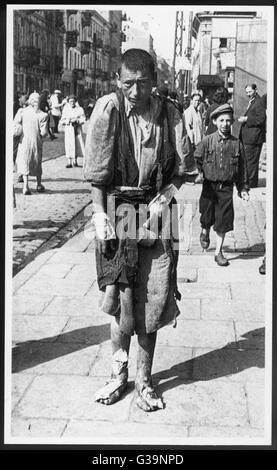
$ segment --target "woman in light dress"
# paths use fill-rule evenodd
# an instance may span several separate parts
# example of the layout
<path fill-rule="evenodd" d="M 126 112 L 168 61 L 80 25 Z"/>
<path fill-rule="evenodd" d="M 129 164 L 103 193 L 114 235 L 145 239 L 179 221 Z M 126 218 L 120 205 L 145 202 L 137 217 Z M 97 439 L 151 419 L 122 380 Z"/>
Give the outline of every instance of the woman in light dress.
<path fill-rule="evenodd" d="M 19 109 L 14 118 L 14 134 L 20 136 L 16 161 L 17 165 L 17 172 L 23 176 L 23 194 L 28 195 L 32 194 L 29 187 L 29 176 L 35 176 L 37 179 L 37 184 L 36 188 L 37 192 L 43 192 L 45 189 L 41 182 L 42 172 L 42 151 L 43 139 L 41 139 L 47 135 L 47 125 L 48 115 L 39 109 L 39 93 L 32 93 L 28 99 L 28 106 L 24 108 Z"/>
<path fill-rule="evenodd" d="M 85 114 L 83 108 L 77 104 L 76 98 L 73 94 L 68 97 L 68 103 L 64 106 L 62 115 L 61 120 L 61 124 L 65 125 L 65 130 L 64 134 L 65 142 L 65 152 L 68 162 L 65 168 L 72 168 L 72 166 L 78 167 L 77 157 L 79 156 L 84 157 L 84 145 L 82 131 L 82 126 L 85 122 Z"/>

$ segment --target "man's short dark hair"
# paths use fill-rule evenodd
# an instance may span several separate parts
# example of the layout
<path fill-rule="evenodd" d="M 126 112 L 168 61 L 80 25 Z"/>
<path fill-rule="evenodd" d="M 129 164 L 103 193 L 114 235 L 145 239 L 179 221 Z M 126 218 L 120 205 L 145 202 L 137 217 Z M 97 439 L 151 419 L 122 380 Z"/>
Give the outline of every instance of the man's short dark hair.
<path fill-rule="evenodd" d="M 178 95 L 176 91 L 171 91 L 169 94 L 170 98 L 173 99 L 178 99 Z"/>
<path fill-rule="evenodd" d="M 255 90 L 257 89 L 257 85 L 254 83 L 250 84 L 248 84 L 245 86 L 245 90 L 247 87 L 251 87 L 254 91 Z"/>
<path fill-rule="evenodd" d="M 214 94 L 212 99 L 214 103 L 219 104 L 217 105 L 223 104 L 228 102 L 229 95 L 228 90 L 224 87 L 221 87 L 217 88 Z"/>
<path fill-rule="evenodd" d="M 191 101 L 195 96 L 199 96 L 201 100 L 202 98 L 202 97 L 200 93 L 196 92 L 194 92 L 191 96 Z"/>
<path fill-rule="evenodd" d="M 128 69 L 134 72 L 140 71 L 142 72 L 146 71 L 149 72 L 152 78 L 155 79 L 155 65 L 153 57 L 146 51 L 142 49 L 137 49 L 133 48 L 128 50 L 121 56 L 120 65 L 118 71 L 119 77 L 121 70 L 122 64 Z"/>

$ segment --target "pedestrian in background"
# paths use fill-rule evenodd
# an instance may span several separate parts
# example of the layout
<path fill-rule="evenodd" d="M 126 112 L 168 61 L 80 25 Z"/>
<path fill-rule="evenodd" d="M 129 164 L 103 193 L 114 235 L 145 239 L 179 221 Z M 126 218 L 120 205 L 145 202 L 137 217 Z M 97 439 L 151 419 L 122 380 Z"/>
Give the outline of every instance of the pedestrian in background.
<path fill-rule="evenodd" d="M 61 110 L 63 106 L 62 101 L 61 91 L 57 89 L 56 89 L 50 98 L 50 102 L 51 114 L 53 118 L 54 122 L 54 127 L 53 131 L 54 133 L 58 133 L 58 127 L 59 121 L 61 117 Z"/>
<path fill-rule="evenodd" d="M 240 137 L 244 147 L 250 188 L 254 188 L 258 186 L 259 162 L 261 151 L 266 135 L 266 111 L 265 100 L 260 97 L 257 92 L 257 87 L 255 83 L 250 85 L 246 85 L 245 90 L 249 100 L 249 102 L 246 110 L 244 116 L 240 116 L 238 120 L 241 124 Z"/>
<path fill-rule="evenodd" d="M 210 228 L 213 226 L 216 236 L 215 260 L 219 266 L 228 266 L 229 261 L 223 256 L 222 249 L 226 232 L 233 230 L 234 215 L 233 200 L 233 186 L 235 182 L 238 191 L 238 195 L 248 201 L 248 182 L 246 165 L 243 147 L 240 141 L 231 135 L 231 126 L 233 122 L 233 108 L 228 104 L 224 104 L 215 109 L 210 116 L 217 129 L 216 133 L 206 135 L 196 149 L 194 154 L 199 170 L 203 172 L 204 180 L 199 203 L 201 228 L 200 239 L 200 243 L 203 249 L 208 249 L 210 241 Z"/>
<path fill-rule="evenodd" d="M 200 93 L 193 93 L 191 99 L 191 103 L 189 107 L 184 111 L 184 116 L 187 133 L 191 143 L 193 150 L 202 139 L 203 135 L 203 127 L 201 114 L 199 110 L 199 106 L 201 101 L 201 97 Z"/>
<path fill-rule="evenodd" d="M 62 115 L 61 120 L 61 124 L 65 126 L 64 138 L 65 140 L 65 152 L 67 160 L 66 168 L 72 168 L 72 166 L 78 167 L 77 157 L 79 156 L 84 157 L 84 146 L 82 130 L 82 126 L 86 120 L 84 111 L 82 107 L 77 105 L 77 101 L 75 95 L 70 95 L 68 98 L 68 103 L 64 106 Z"/>
<path fill-rule="evenodd" d="M 35 176 L 37 179 L 37 192 L 41 192 L 45 190 L 44 186 L 41 184 L 42 170 L 42 148 L 43 142 L 42 138 L 47 135 L 47 123 L 48 115 L 39 109 L 39 93 L 32 93 L 28 99 L 28 106 L 22 109 L 19 109 L 14 119 L 14 126 L 18 125 L 22 126 L 22 132 L 17 154 L 17 170 L 23 177 L 23 195 L 30 195 L 31 193 L 28 180 L 29 176 Z"/>
<path fill-rule="evenodd" d="M 191 101 L 189 96 L 188 94 L 184 94 L 183 101 L 183 111 L 185 111 L 190 105 L 190 101 Z"/>
<path fill-rule="evenodd" d="M 181 115 L 182 113 L 183 115 L 183 107 L 179 99 L 178 95 L 176 91 L 171 91 L 169 94 L 169 98 L 173 103 L 179 111 Z"/>
<path fill-rule="evenodd" d="M 43 89 L 40 94 L 39 108 L 48 115 L 47 123 L 47 127 L 49 138 L 52 140 L 56 139 L 56 137 L 52 131 L 51 132 L 50 123 L 50 111 L 49 94 L 49 90 L 47 89 Z"/>

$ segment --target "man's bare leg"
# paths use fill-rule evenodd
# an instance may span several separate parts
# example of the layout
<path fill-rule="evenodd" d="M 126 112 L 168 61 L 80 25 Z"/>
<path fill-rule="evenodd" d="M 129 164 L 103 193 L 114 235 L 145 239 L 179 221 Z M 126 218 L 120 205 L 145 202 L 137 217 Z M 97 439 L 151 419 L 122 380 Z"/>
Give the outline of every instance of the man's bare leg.
<path fill-rule="evenodd" d="M 145 411 L 153 411 L 164 407 L 162 400 L 156 394 L 153 387 L 151 373 L 157 333 L 156 332 L 149 334 L 142 334 L 138 335 L 138 345 L 137 366 L 136 387 L 137 395 L 138 393 L 137 404 L 138 406 Z"/>
<path fill-rule="evenodd" d="M 109 405 L 114 403 L 119 400 L 127 386 L 128 378 L 128 359 L 131 336 L 122 333 L 119 327 L 119 317 L 113 317 L 111 323 L 111 335 L 112 357 L 112 369 L 111 380 L 102 388 L 96 393 L 95 399 L 103 404 Z"/>

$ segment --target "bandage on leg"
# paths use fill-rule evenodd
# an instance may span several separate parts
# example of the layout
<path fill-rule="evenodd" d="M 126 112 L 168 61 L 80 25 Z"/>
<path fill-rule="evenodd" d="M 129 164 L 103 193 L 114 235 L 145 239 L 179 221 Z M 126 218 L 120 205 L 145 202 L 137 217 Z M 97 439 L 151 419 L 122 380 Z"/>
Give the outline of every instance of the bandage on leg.
<path fill-rule="evenodd" d="M 128 356 L 126 351 L 120 349 L 113 355 L 112 362 L 112 373 L 111 378 L 100 390 L 96 392 L 94 400 L 106 405 L 110 405 L 118 401 L 127 387 L 128 381 Z"/>

